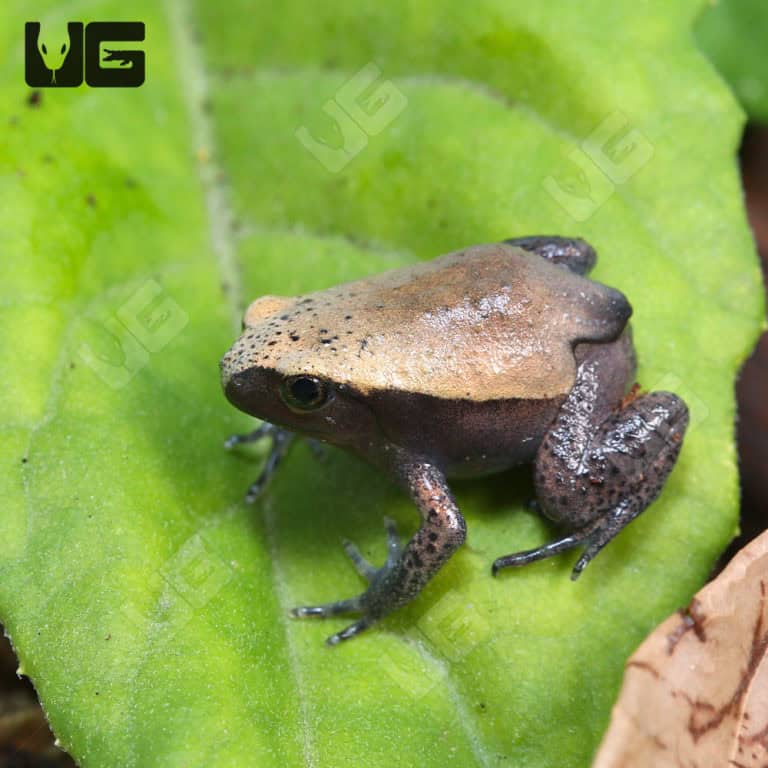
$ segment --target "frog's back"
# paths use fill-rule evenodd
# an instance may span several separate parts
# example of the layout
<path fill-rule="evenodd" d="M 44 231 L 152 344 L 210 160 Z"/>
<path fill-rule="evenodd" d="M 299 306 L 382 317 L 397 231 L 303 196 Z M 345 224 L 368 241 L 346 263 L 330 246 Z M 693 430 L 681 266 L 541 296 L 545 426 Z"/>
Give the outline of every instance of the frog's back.
<path fill-rule="evenodd" d="M 622 331 L 632 310 L 622 294 L 508 244 L 492 244 L 472 247 L 429 261 L 270 305 L 271 297 L 262 300 L 270 312 L 260 312 L 255 303 L 239 354 L 252 356 L 251 364 L 268 366 L 286 375 L 303 373 L 345 384 L 362 391 L 395 389 L 440 397 L 484 400 L 515 398 L 551 398 L 568 393 L 575 379 L 574 344 L 583 341 L 600 342 L 615 339 Z"/>

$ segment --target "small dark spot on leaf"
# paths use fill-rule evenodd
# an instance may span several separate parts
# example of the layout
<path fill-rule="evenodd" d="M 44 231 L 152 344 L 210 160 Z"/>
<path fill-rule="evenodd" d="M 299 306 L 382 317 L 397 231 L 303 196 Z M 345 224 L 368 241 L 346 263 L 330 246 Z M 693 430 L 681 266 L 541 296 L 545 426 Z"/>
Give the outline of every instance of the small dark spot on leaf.
<path fill-rule="evenodd" d="M 29 93 L 26 101 L 28 106 L 35 108 L 40 106 L 42 102 L 42 94 L 40 90 L 34 90 Z"/>

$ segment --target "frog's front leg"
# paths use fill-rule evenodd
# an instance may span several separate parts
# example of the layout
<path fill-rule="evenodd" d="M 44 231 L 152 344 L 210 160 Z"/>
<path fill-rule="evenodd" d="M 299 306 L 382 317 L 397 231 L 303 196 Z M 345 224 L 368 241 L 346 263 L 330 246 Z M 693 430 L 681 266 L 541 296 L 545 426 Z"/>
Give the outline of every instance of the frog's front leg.
<path fill-rule="evenodd" d="M 356 597 L 316 606 L 304 606 L 291 610 L 294 617 L 326 617 L 347 614 L 361 615 L 358 620 L 327 640 L 328 645 L 335 645 L 360 633 L 379 619 L 413 599 L 464 541 L 466 534 L 465 522 L 449 490 L 443 473 L 435 466 L 425 462 L 411 462 L 400 468 L 399 474 L 414 500 L 421 515 L 421 526 L 405 547 L 401 549 L 392 521 L 387 521 L 388 555 L 384 566 L 376 568 L 367 562 L 353 545 L 345 541 L 345 548 L 359 573 L 368 580 L 369 586 L 363 593 Z"/>
<path fill-rule="evenodd" d="M 285 455 L 290 445 L 295 437 L 295 433 L 265 421 L 250 433 L 230 436 L 224 443 L 225 448 L 230 449 L 238 445 L 257 441 L 268 437 L 272 444 L 264 466 L 258 478 L 249 487 L 245 497 L 247 504 L 255 501 L 264 489 Z"/>
<path fill-rule="evenodd" d="M 555 421 L 543 439 L 536 458 L 535 481 L 537 496 L 545 516 L 572 529 L 572 533 L 542 547 L 501 557 L 493 563 L 493 574 L 503 568 L 523 565 L 581 545 L 585 548 L 573 569 L 572 578 L 576 578 L 598 552 L 657 497 L 676 461 L 688 421 L 688 410 L 683 400 L 670 392 L 654 392 L 640 396 L 631 394 L 615 407 L 609 408 L 601 401 L 598 362 L 588 360 L 580 366 L 576 383 Z"/>

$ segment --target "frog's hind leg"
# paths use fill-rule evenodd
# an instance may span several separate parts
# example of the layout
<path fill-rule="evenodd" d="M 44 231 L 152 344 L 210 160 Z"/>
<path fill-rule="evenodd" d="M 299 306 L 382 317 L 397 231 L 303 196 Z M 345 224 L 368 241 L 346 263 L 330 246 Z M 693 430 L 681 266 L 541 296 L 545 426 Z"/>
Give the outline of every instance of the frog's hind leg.
<path fill-rule="evenodd" d="M 528 237 L 506 239 L 502 242 L 530 252 L 555 264 L 562 264 L 576 274 L 585 275 L 595 266 L 597 256 L 594 248 L 582 239 L 553 236 L 530 236 Z"/>
<path fill-rule="evenodd" d="M 670 392 L 654 392 L 637 396 L 635 389 L 616 406 L 607 407 L 599 373 L 600 356 L 606 359 L 604 350 L 580 365 L 575 385 L 539 447 L 535 471 L 536 492 L 544 515 L 572 529 L 570 534 L 542 547 L 501 557 L 493 565 L 493 574 L 503 568 L 522 565 L 579 546 L 585 547 L 574 568 L 572 577 L 576 578 L 598 552 L 658 496 L 677 458 L 688 421 L 688 409 L 680 398 Z"/>

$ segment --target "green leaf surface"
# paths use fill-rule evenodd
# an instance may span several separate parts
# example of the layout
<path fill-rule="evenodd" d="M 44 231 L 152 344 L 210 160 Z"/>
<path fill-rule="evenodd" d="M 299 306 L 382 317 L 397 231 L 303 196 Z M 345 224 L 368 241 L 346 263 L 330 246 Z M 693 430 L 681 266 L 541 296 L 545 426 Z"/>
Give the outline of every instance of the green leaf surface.
<path fill-rule="evenodd" d="M 147 83 L 138 89 L 43 89 L 37 104 L 23 81 L 23 25 L 31 11 L 17 0 L 4 7 L 0 151 L 2 274 L 0 300 L 1 430 L 0 616 L 62 744 L 85 766 L 178 766 L 587 765 L 607 722 L 626 656 L 662 617 L 688 601 L 737 527 L 737 478 L 733 440 L 733 376 L 762 323 L 762 293 L 733 158 L 742 123 L 738 106 L 693 44 L 690 27 L 702 4 L 610 2 L 357 3 L 133 3 L 128 17 L 147 23 Z M 225 453 L 223 438 L 252 424 L 224 401 L 216 364 L 238 331 L 241 308 L 258 294 L 309 291 L 472 244 L 533 233 L 581 235 L 601 253 L 595 276 L 629 295 L 643 387 L 674 389 L 689 401 L 693 420 L 680 460 L 660 500 L 616 539 L 574 585 L 567 576 L 574 557 L 564 556 L 491 579 L 490 562 L 501 554 L 543 543 L 556 531 L 524 506 L 532 491 L 528 469 L 453 486 L 469 527 L 469 540 L 416 601 L 354 641 L 330 651 L 322 640 L 343 623 L 301 623 L 286 618 L 290 606 L 356 594 L 362 587 L 339 545 L 348 536 L 375 562 L 384 558 L 384 515 L 409 535 L 418 523 L 412 505 L 383 475 L 333 448 L 319 461 L 298 443 L 259 504 L 243 504 L 244 490 L 258 472 L 264 448 Z M 45 21 L 126 19 L 123 3 L 51 1 Z M 360 70 L 382 73 L 361 97 L 352 93 Z M 356 117 L 345 139 L 324 109 Z"/>
<path fill-rule="evenodd" d="M 766 41 L 768 37 L 768 4 L 763 0 L 718 0 L 705 8 L 695 26 L 696 37 L 702 49 L 711 59 L 718 70 L 732 87 L 751 119 L 768 123 L 768 57 L 766 53 Z"/>

